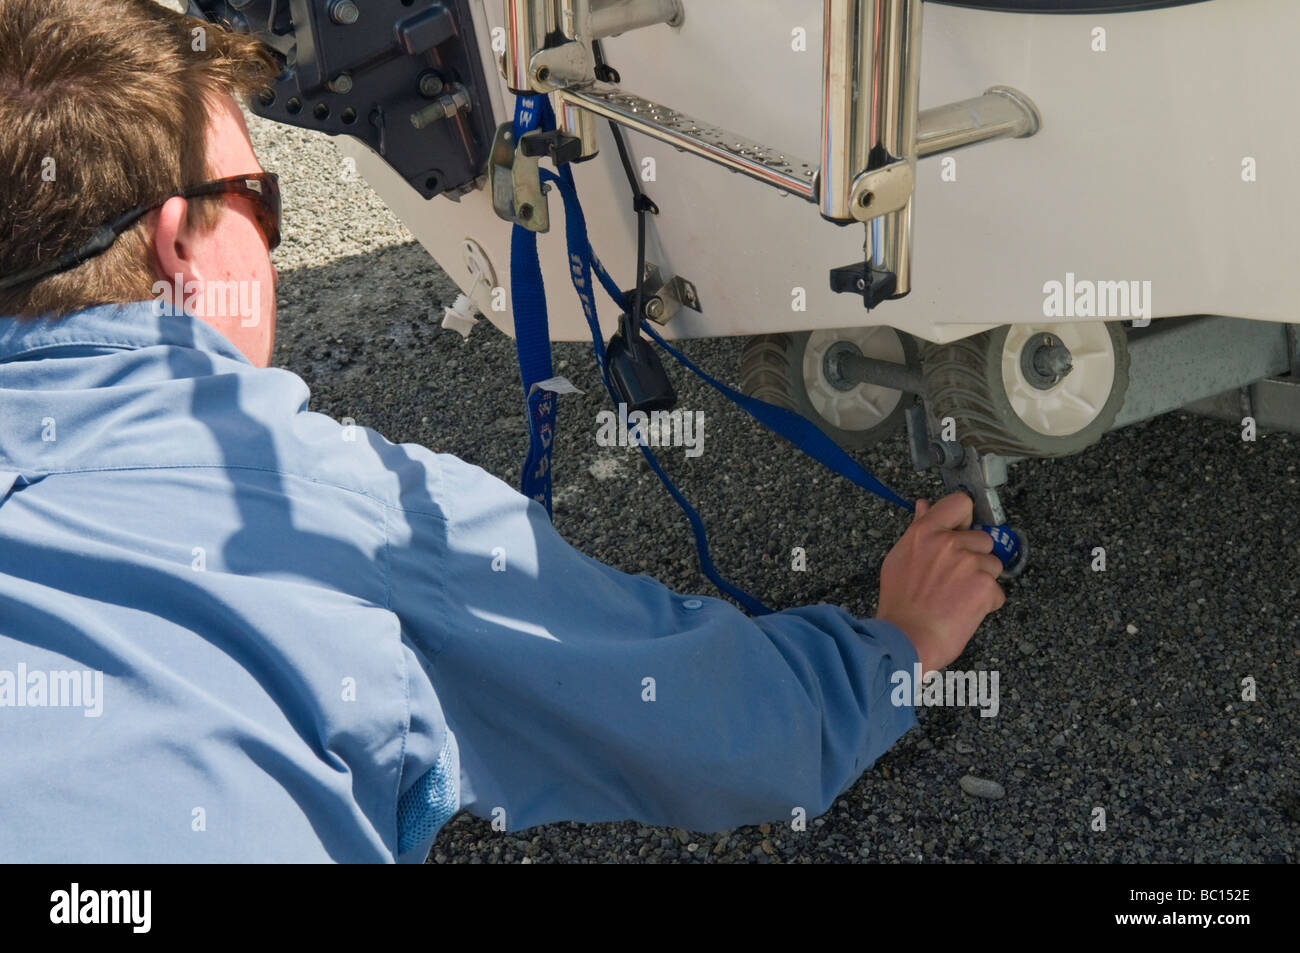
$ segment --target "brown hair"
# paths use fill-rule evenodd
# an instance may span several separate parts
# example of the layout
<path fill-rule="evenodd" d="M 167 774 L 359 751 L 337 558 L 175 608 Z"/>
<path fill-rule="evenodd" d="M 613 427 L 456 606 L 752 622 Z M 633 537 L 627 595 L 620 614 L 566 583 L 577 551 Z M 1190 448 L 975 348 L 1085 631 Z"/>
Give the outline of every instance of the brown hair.
<path fill-rule="evenodd" d="M 246 95 L 267 85 L 275 69 L 271 56 L 256 40 L 163 8 L 153 0 L 0 0 L 0 276 L 23 271 L 85 245 L 95 230 L 132 208 L 162 201 L 176 190 L 211 179 L 205 148 L 209 99 L 220 94 Z M 93 305 L 148 300 L 154 283 L 148 217 L 123 234 L 107 252 L 69 271 L 0 293 L 0 316 L 61 316 Z M 212 227 L 216 209 L 206 201 L 191 204 L 196 226 Z"/>

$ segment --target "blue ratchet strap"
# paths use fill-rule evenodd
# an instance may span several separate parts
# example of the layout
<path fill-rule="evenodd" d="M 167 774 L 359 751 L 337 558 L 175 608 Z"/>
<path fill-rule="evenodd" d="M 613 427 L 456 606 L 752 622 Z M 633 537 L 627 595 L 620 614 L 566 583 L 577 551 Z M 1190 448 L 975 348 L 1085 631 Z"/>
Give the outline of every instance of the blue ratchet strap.
<path fill-rule="evenodd" d="M 903 499 L 879 481 L 822 431 L 804 417 L 792 411 L 748 396 L 713 378 L 670 345 L 654 328 L 643 324 L 643 329 L 665 350 L 682 364 L 733 402 L 766 428 L 789 441 L 811 458 L 863 489 L 910 512 L 915 512 L 915 505 Z M 1013 567 L 1021 553 L 1021 540 L 1010 527 L 976 524 L 971 527 L 985 532 L 994 542 L 993 552 L 1007 568 Z"/>
<path fill-rule="evenodd" d="M 593 348 L 602 381 L 614 405 L 619 403 L 608 376 L 603 335 L 599 325 L 593 285 L 593 271 L 597 274 L 608 292 L 621 304 L 618 288 L 597 259 L 590 245 L 585 219 L 578 197 L 571 169 L 565 164 L 556 174 L 544 169 L 541 173 L 542 180 L 557 184 L 564 204 L 566 219 L 566 239 L 573 285 L 582 305 L 592 338 Z M 728 581 L 717 569 L 710 556 L 706 527 L 699 515 L 669 477 L 644 439 L 644 434 L 638 430 L 636 443 L 650 467 L 679 506 L 690 523 L 702 572 L 721 591 L 733 599 L 752 615 L 770 614 L 773 610 L 749 593 Z"/>
<path fill-rule="evenodd" d="M 709 375 L 671 345 L 651 325 L 643 324 L 642 329 L 681 364 L 743 410 L 764 427 L 787 440 L 809 457 L 861 488 L 909 512 L 915 512 L 915 506 L 883 484 L 807 418 L 785 408 L 765 402 L 739 392 Z M 971 527 L 985 532 L 994 542 L 993 550 L 1005 567 L 1013 567 L 1021 555 L 1021 539 L 1010 527 L 976 524 Z M 607 291 L 612 295 L 619 289 L 597 261 L 596 268 Z"/>
<path fill-rule="evenodd" d="M 556 425 L 557 394 L 534 386 L 553 377 L 552 360 L 545 292 L 537 248 L 537 233 L 514 224 L 512 234 L 510 257 L 511 275 L 511 296 L 518 361 L 525 398 L 529 432 L 529 451 L 521 473 L 520 492 L 543 505 L 550 517 L 552 513 L 551 457 Z M 516 144 L 526 132 L 554 127 L 554 117 L 547 97 L 517 98 L 513 132 Z"/>
<path fill-rule="evenodd" d="M 797 413 L 741 393 L 709 375 L 672 346 L 653 328 L 642 324 L 643 329 L 676 360 L 763 425 L 836 474 L 868 492 L 912 513 L 915 506 L 884 485 L 814 424 Z M 550 342 L 535 234 L 516 225 L 512 250 L 512 295 L 515 305 L 516 337 L 525 389 L 551 376 Z M 555 173 L 542 169 L 541 180 L 557 184 L 565 207 L 567 244 L 571 276 L 592 336 L 593 349 L 603 383 L 614 404 L 619 401 L 608 377 L 603 334 L 599 325 L 593 289 L 593 273 L 619 308 L 624 306 L 624 294 L 602 265 L 590 245 L 587 229 L 571 168 L 566 163 Z M 642 435 L 636 442 L 645 459 L 686 516 L 692 528 L 701 568 L 708 580 L 755 616 L 774 611 L 723 577 L 712 562 L 704 522 L 663 469 Z M 545 502 L 550 513 L 550 450 L 554 432 L 554 395 L 548 392 L 547 416 L 532 414 L 534 401 L 542 392 L 530 396 L 530 464 L 541 446 L 543 463 L 537 479 L 545 478 Z M 553 128 L 554 116 L 545 97 L 521 97 L 516 110 L 516 136 L 521 135 L 520 115 L 545 129 Z M 996 553 L 1006 566 L 1014 562 L 1019 550 L 1018 539 L 1005 527 L 980 527 L 994 539 Z M 534 301 L 527 302 L 525 321 L 520 322 L 519 290 L 528 295 L 530 287 L 536 289 Z M 528 488 L 531 469 L 526 465 L 523 483 Z"/>
<path fill-rule="evenodd" d="M 910 512 L 916 511 L 914 505 L 896 494 L 878 480 L 821 430 L 801 415 L 787 409 L 754 398 L 737 391 L 709 375 L 673 347 L 651 326 L 643 324 L 642 328 L 665 350 L 679 362 L 738 406 L 764 427 L 793 444 L 806 455 L 863 489 Z M 993 541 L 993 552 L 1006 568 L 1014 570 L 1022 555 L 1024 544 L 1016 532 L 1008 525 L 987 525 L 975 523 L 971 528 L 985 532 Z M 608 295 L 622 301 L 619 288 L 596 258 L 592 262 Z"/>
<path fill-rule="evenodd" d="M 738 406 L 764 427 L 787 440 L 806 455 L 861 488 L 909 512 L 915 512 L 914 504 L 904 499 L 882 483 L 848 454 L 842 447 L 806 418 L 792 411 L 743 394 L 709 375 L 671 345 L 651 325 L 643 324 L 642 329 L 680 363 Z M 1009 526 L 974 524 L 971 528 L 981 530 L 992 538 L 994 545 L 993 552 L 1007 568 L 1013 567 L 1019 559 L 1023 548 L 1021 539 Z M 607 293 L 617 301 L 623 299 L 617 284 L 593 255 L 593 264 Z"/>

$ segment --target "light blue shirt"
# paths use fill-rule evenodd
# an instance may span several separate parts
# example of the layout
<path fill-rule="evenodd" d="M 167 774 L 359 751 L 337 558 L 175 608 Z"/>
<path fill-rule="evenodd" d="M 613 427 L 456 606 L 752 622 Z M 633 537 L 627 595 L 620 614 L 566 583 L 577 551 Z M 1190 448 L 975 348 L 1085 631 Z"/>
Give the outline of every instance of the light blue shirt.
<path fill-rule="evenodd" d="M 648 576 L 623 574 L 573 549 L 552 529 L 543 509 L 476 466 L 307 411 L 307 385 L 288 370 L 255 368 L 218 332 L 192 317 L 160 317 L 145 304 L 93 308 L 57 321 L 0 319 L 0 861 L 423 861 L 438 829 L 462 807 L 510 832 L 546 822 L 623 820 L 709 831 L 821 813 L 915 721 L 912 709 L 890 704 L 891 673 L 911 669 L 917 654 L 897 627 L 820 604 L 753 619 L 719 598 L 679 595 Z"/>

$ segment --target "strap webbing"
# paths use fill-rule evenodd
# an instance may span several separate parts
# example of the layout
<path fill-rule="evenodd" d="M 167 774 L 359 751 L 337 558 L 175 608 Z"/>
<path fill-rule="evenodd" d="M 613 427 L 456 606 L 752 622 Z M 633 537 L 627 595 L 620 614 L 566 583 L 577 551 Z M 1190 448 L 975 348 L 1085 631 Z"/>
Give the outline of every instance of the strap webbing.
<path fill-rule="evenodd" d="M 517 352 L 529 426 L 530 445 L 521 476 L 520 492 L 544 505 L 549 517 L 552 512 L 551 456 L 556 424 L 557 394 L 533 385 L 553 378 L 552 359 L 545 291 L 537 250 L 537 234 L 517 224 L 513 226 L 511 248 L 511 296 Z M 554 121 L 549 102 L 545 97 L 518 97 L 516 104 L 514 135 L 516 144 L 524 133 L 539 128 L 553 127 Z"/>
<path fill-rule="evenodd" d="M 511 252 L 511 289 L 519 364 L 529 412 L 530 448 L 521 479 L 521 492 L 541 502 L 551 512 L 550 460 L 555 430 L 555 394 L 532 386 L 553 376 L 545 293 L 537 253 L 536 234 L 515 224 Z M 670 344 L 653 328 L 643 323 L 642 328 L 676 360 L 771 431 L 778 434 L 824 466 L 863 489 L 911 512 L 913 505 L 885 486 L 815 425 L 797 413 L 746 395 L 713 378 Z M 624 295 L 593 253 L 571 168 L 566 163 L 556 172 L 541 170 L 542 182 L 556 184 L 565 208 L 567 245 L 571 278 L 589 328 L 598 369 L 613 403 L 619 403 L 607 373 L 604 339 L 598 320 L 593 283 L 597 278 L 618 307 L 623 308 Z M 638 428 L 636 442 L 646 460 L 688 519 L 694 536 L 701 567 L 708 580 L 752 614 L 766 614 L 773 610 L 722 576 L 711 560 L 705 523 L 663 469 Z M 515 120 L 516 142 L 526 131 L 554 129 L 554 117 L 546 97 L 519 97 Z"/>

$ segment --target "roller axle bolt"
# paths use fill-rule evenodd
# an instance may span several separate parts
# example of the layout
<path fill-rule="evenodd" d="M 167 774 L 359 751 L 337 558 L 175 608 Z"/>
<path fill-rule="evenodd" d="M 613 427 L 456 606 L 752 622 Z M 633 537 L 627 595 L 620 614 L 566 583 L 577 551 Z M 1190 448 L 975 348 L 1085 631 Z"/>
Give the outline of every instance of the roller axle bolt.
<path fill-rule="evenodd" d="M 1021 369 L 1026 380 L 1034 387 L 1043 390 L 1050 389 L 1071 373 L 1073 367 L 1071 350 L 1054 334 L 1044 332 L 1035 335 L 1026 342 L 1021 354 Z"/>

